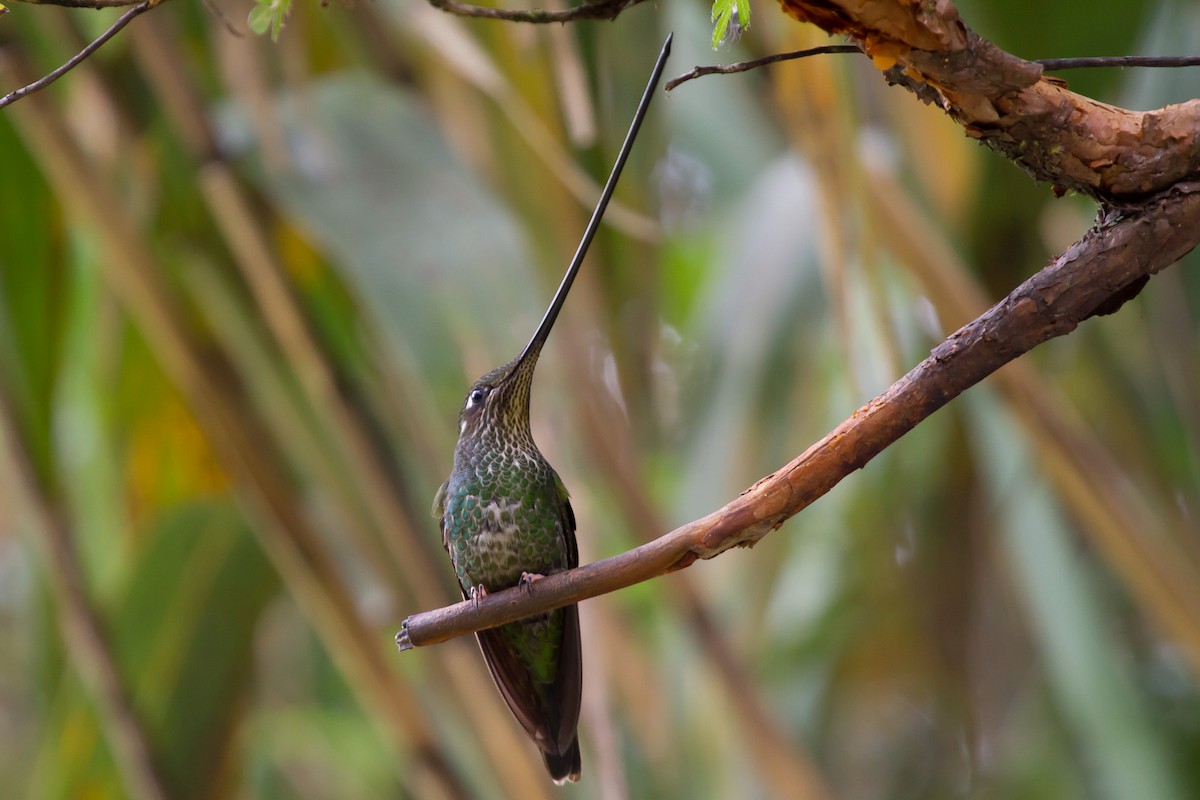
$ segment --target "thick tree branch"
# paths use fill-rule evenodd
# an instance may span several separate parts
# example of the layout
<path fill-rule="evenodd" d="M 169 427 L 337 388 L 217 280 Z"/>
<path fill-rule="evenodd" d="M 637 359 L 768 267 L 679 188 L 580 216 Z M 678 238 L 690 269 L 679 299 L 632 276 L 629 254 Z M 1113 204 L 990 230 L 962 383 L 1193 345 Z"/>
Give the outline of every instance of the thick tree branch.
<path fill-rule="evenodd" d="M 723 508 L 628 552 L 543 579 L 528 587 L 493 593 L 477 603 L 469 601 L 408 617 L 396 639 L 400 649 L 431 644 L 623 588 L 717 555 L 734 546 L 750 546 L 821 496 L 959 394 L 1042 342 L 1071 332 L 1081 322 L 1097 314 L 1111 313 L 1139 282 L 1173 263 L 1200 244 L 1200 182 L 1179 186 L 1125 216 L 1112 211 L 1087 235 L 992 308 L 948 338 L 910 372 L 786 466 L 760 480 Z"/>
<path fill-rule="evenodd" d="M 1116 204 L 1136 203 L 1181 182 L 1200 178 L 1200 99 L 1141 113 L 1108 105 L 1068 91 L 1063 81 L 1044 77 L 1042 66 L 1007 53 L 973 32 L 960 20 L 953 2 L 917 3 L 906 0 L 780 0 L 784 11 L 795 18 L 818 25 L 829 33 L 848 36 L 860 44 L 889 81 L 904 86 L 958 120 L 968 134 L 1008 157 L 1035 177 Z"/>

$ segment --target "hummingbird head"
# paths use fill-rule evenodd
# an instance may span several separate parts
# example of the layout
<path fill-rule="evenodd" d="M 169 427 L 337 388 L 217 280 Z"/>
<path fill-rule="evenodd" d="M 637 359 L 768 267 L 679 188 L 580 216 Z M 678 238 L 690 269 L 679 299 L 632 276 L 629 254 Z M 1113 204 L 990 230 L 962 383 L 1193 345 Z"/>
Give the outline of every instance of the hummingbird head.
<path fill-rule="evenodd" d="M 460 441 L 486 439 L 490 436 L 515 437 L 532 442 L 530 430 L 530 391 L 535 368 L 548 328 L 539 341 L 536 337 L 517 358 L 483 376 L 474 382 L 466 394 L 460 413 Z"/>

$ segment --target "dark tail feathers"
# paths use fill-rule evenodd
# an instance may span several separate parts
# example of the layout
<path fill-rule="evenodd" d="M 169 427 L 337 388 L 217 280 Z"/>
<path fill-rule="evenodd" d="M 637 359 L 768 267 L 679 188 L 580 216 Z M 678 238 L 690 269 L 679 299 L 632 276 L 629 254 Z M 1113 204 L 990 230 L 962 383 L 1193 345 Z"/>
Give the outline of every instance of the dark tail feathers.
<path fill-rule="evenodd" d="M 559 754 L 543 751 L 543 756 L 546 767 L 550 775 L 556 784 L 561 785 L 567 782 L 578 782 L 581 775 L 581 759 L 578 738 L 575 738 L 563 754 Z"/>

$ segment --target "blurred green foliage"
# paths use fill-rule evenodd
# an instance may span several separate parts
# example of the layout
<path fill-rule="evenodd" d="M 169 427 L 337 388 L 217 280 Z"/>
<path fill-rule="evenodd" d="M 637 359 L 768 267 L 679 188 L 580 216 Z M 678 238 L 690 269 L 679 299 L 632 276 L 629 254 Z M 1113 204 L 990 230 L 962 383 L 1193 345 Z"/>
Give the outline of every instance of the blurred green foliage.
<path fill-rule="evenodd" d="M 708 8 L 679 2 L 636 5 L 614 22 L 538 28 L 448 17 L 416 1 L 295 8 L 278 40 L 233 36 L 203 4 L 174 2 L 146 14 L 64 81 L 0 113 L 0 377 L 6 426 L 0 488 L 0 785 L 12 797 L 126 797 L 137 790 L 112 711 L 93 674 L 109 658 L 168 797 L 552 796 L 533 752 L 507 715 L 469 641 L 396 655 L 390 637 L 405 615 L 453 600 L 453 582 L 427 505 L 449 466 L 462 391 L 521 347 L 567 263 L 665 31 L 677 34 L 668 77 L 712 60 Z M 1186 633 L 1200 571 L 1200 275 L 1195 254 L 1154 279 L 1134 303 L 1034 352 L 954 402 L 758 546 L 585 604 L 584 782 L 562 792 L 569 797 L 1190 797 L 1200 793 L 1200 641 Z M 535 435 L 573 494 L 584 561 L 611 555 L 712 510 L 801 451 L 901 375 L 950 332 L 1083 234 L 1094 210 L 1080 198 L 1059 199 L 853 57 L 831 57 L 690 82 L 656 101 L 602 232 L 552 338 L 534 393 Z M 963 3 L 962 17 L 984 36 L 1025 57 L 1198 51 L 1200 14 L 1187 2 Z M 0 20 L 11 85 L 61 62 L 112 16 L 17 4 Z M 1200 95 L 1196 71 L 1066 74 L 1095 99 L 1143 109 Z M 762 6 L 749 33 L 718 55 L 724 61 L 824 43 L 820 35 Z M 103 647 L 100 657 L 82 645 L 51 532 L 66 531 Z M 226 17 L 274 24 L 264 5 L 216 3 Z"/>

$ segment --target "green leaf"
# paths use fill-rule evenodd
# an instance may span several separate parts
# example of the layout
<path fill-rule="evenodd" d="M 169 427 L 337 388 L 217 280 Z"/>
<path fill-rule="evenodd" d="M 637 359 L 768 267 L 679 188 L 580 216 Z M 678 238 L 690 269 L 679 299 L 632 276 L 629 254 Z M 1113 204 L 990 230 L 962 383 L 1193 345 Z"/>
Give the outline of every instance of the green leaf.
<path fill-rule="evenodd" d="M 260 3 L 253 8 L 248 14 L 247 23 L 252 32 L 258 35 L 263 35 L 271 28 L 273 19 L 273 9 L 270 3 Z"/>
<path fill-rule="evenodd" d="M 261 35 L 269 31 L 273 41 L 277 41 L 283 26 L 284 20 L 290 11 L 291 0 L 257 0 L 257 4 L 249 13 L 247 21 L 248 25 L 256 35 Z"/>
<path fill-rule="evenodd" d="M 739 26 L 743 28 L 749 28 L 750 12 L 748 0 L 714 0 L 711 16 L 711 20 L 714 24 L 712 39 L 712 48 L 716 51 L 725 39 L 735 12 L 736 12 Z"/>
<path fill-rule="evenodd" d="M 275 9 L 275 13 L 272 19 L 271 34 L 272 41 L 278 41 L 279 36 L 282 29 L 284 16 L 286 15 L 290 7 L 290 3 L 282 2 Z"/>

